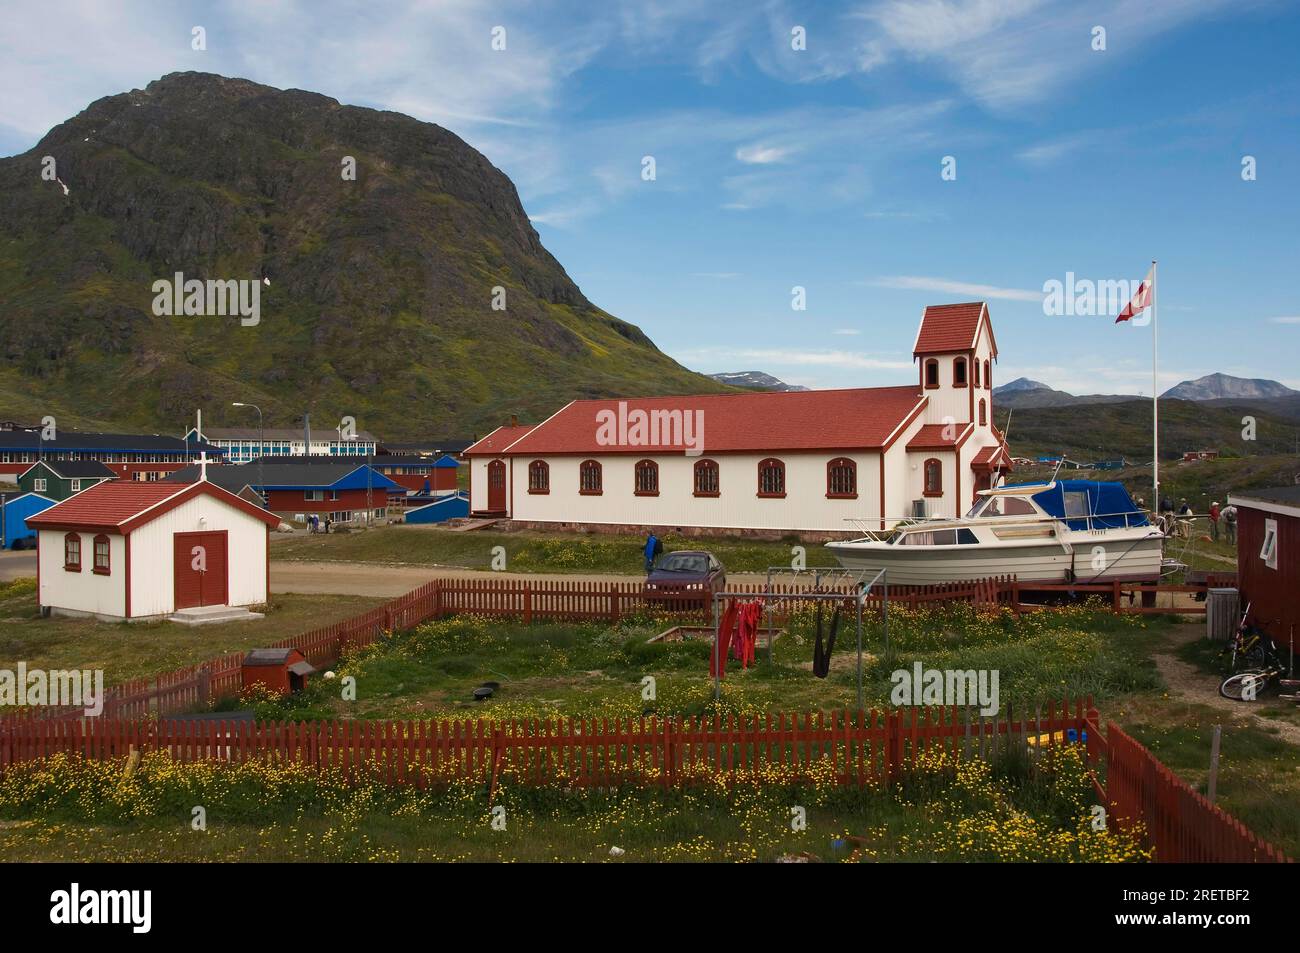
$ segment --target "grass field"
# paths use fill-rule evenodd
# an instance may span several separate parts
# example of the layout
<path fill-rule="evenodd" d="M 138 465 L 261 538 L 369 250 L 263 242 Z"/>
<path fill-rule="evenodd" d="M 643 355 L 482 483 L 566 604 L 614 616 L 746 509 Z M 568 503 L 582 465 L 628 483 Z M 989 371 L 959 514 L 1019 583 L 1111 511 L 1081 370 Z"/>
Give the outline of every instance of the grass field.
<path fill-rule="evenodd" d="M 313 561 L 356 561 L 389 565 L 450 566 L 480 569 L 491 569 L 495 547 L 504 547 L 508 572 L 601 573 L 644 575 L 644 537 L 624 535 L 522 532 L 456 532 L 435 528 L 397 525 L 344 534 L 301 535 L 276 539 L 271 551 L 273 559 Z M 666 552 L 678 549 L 705 549 L 715 554 L 730 572 L 761 572 L 774 565 L 789 566 L 797 540 L 770 542 L 731 538 L 689 538 L 668 534 L 662 538 Z M 837 565 L 829 552 L 819 545 L 806 545 L 806 562 L 810 567 Z"/>
<path fill-rule="evenodd" d="M 352 596 L 307 596 L 288 594 L 275 595 L 273 604 L 258 609 L 266 613 L 264 619 L 190 627 L 170 622 L 111 623 L 94 620 L 39 616 L 35 596 L 35 580 L 23 579 L 0 585 L 0 668 L 12 670 L 20 660 L 30 668 L 59 669 L 103 669 L 106 686 L 137 677 L 166 672 L 227 653 L 265 645 L 362 612 L 381 603 L 382 599 Z"/>

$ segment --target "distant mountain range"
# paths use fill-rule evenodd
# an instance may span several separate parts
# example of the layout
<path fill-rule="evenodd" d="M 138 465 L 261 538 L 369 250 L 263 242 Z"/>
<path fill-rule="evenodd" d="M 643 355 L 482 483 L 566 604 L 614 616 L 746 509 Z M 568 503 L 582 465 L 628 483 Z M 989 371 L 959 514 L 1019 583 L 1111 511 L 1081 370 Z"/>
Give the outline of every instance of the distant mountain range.
<path fill-rule="evenodd" d="M 1202 402 L 1219 401 L 1223 402 L 1262 401 L 1269 405 L 1276 401 L 1288 405 L 1300 401 L 1300 393 L 1276 381 L 1264 379 L 1243 379 L 1215 372 L 1195 380 L 1184 381 L 1162 393 L 1160 398 Z M 1075 395 L 1055 389 L 1043 383 L 1025 378 L 1019 378 L 993 389 L 1000 407 L 1055 407 L 1079 404 L 1113 403 L 1149 399 L 1138 395 Z"/>
<path fill-rule="evenodd" d="M 807 391 L 807 387 L 788 384 L 769 374 L 757 371 L 747 371 L 710 374 L 709 377 L 721 383 L 743 388 L 782 392 Z"/>

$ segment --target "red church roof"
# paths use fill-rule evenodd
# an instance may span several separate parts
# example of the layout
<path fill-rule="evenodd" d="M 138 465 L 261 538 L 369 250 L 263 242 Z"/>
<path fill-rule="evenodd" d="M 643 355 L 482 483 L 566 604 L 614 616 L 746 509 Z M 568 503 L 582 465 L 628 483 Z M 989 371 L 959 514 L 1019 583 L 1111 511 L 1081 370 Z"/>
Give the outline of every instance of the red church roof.
<path fill-rule="evenodd" d="M 490 455 L 499 454 L 512 443 L 533 429 L 533 425 L 522 425 L 520 426 L 502 426 L 493 431 L 463 451 L 462 456 L 477 454 Z"/>
<path fill-rule="evenodd" d="M 926 401 L 916 385 L 796 392 L 770 392 L 629 399 L 580 400 L 572 402 L 550 418 L 514 440 L 503 453 L 518 455 L 684 452 L 685 433 L 660 434 L 659 443 L 606 443 L 597 441 L 602 418 L 634 422 L 634 412 L 679 411 L 703 422 L 702 434 L 692 430 L 691 436 L 703 453 L 871 449 L 888 445 L 905 423 L 917 416 Z"/>
<path fill-rule="evenodd" d="M 981 323 L 988 323 L 987 308 L 984 302 L 965 303 L 929 306 L 925 309 L 914 349 L 914 357 L 922 354 L 947 353 L 974 349 Z M 990 323 L 989 331 L 992 353 L 996 356 L 997 351 Z"/>
<path fill-rule="evenodd" d="M 255 516 L 270 526 L 279 525 L 278 517 L 210 483 L 179 484 L 174 482 L 110 481 L 97 484 L 27 519 L 28 526 L 35 528 L 104 528 L 126 533 L 198 495 L 212 495 L 226 504 Z"/>
<path fill-rule="evenodd" d="M 937 424 L 924 424 L 907 443 L 907 450 L 949 450 L 962 445 L 973 430 L 973 423 Z"/>

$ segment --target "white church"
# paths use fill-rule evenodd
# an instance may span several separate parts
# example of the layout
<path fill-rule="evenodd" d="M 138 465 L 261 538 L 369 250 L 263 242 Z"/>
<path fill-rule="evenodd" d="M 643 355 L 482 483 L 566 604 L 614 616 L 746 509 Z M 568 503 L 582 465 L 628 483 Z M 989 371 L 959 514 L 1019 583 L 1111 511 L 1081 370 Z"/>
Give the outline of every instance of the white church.
<path fill-rule="evenodd" d="M 470 508 L 473 515 L 505 517 L 527 526 L 639 531 L 649 526 L 681 530 L 839 535 L 864 527 L 882 528 L 908 516 L 951 516 L 968 510 L 977 490 L 994 485 L 1011 464 L 1004 437 L 992 423 L 992 367 L 998 352 L 985 302 L 927 306 L 913 347 L 919 380 L 913 385 L 847 389 L 573 401 L 539 424 L 502 426 L 464 451 L 470 463 Z"/>

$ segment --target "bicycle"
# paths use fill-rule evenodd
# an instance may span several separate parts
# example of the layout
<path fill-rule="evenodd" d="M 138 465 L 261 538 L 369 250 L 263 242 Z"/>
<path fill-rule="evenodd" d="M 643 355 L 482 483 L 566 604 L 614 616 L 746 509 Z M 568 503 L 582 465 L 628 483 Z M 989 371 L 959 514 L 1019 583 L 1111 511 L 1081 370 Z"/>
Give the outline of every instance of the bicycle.
<path fill-rule="evenodd" d="M 1252 658 L 1259 658 L 1259 664 L 1245 670 L 1230 675 L 1221 682 L 1219 692 L 1222 697 L 1232 700 L 1254 702 L 1268 688 L 1271 682 L 1279 679 L 1285 669 L 1276 643 L 1268 637 L 1255 632 L 1252 648 Z"/>

